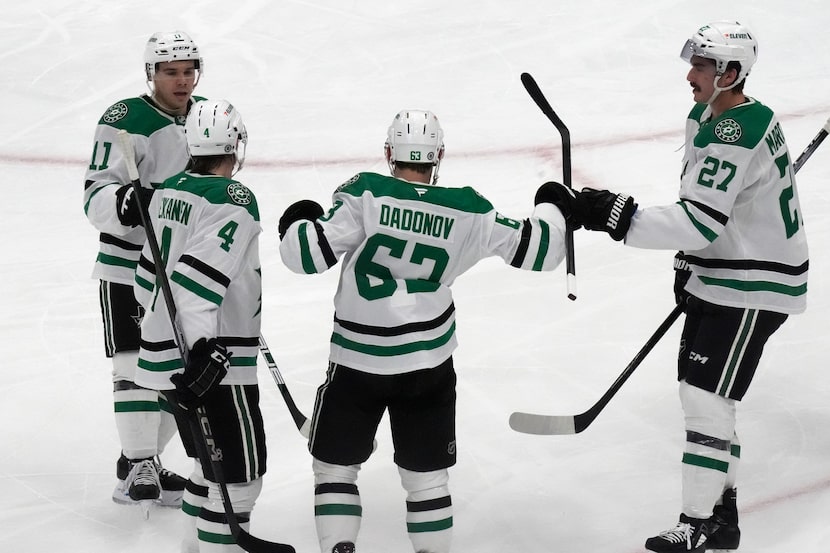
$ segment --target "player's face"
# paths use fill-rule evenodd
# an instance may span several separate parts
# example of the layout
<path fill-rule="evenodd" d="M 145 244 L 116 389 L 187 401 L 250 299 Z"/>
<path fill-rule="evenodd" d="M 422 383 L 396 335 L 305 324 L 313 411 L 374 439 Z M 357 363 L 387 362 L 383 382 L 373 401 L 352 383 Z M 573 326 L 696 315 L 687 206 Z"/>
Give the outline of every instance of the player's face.
<path fill-rule="evenodd" d="M 196 62 L 192 60 L 184 60 L 180 61 L 166 62 L 159 63 L 153 79 L 154 85 L 154 99 L 163 107 L 174 113 L 184 115 L 189 101 L 196 84 L 197 78 Z"/>
<path fill-rule="evenodd" d="M 712 97 L 714 90 L 716 68 L 713 60 L 708 59 L 697 56 L 692 56 L 691 61 L 691 68 L 687 75 L 687 80 L 691 85 L 695 102 L 702 103 L 706 102 Z"/>

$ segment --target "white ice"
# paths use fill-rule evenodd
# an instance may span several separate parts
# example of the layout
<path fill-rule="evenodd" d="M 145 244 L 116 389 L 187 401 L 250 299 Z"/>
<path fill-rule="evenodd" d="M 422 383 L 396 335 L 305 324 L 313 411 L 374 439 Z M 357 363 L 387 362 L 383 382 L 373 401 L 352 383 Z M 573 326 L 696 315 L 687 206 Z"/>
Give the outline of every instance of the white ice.
<path fill-rule="evenodd" d="M 736 18 L 757 31 L 761 53 L 746 90 L 777 111 L 794 158 L 830 116 L 830 59 L 827 48 L 830 9 L 825 0 L 712 0 L 659 2 L 479 0 L 401 2 L 328 0 L 147 2 L 12 0 L 4 2 L 0 34 L 2 113 L 0 162 L 6 193 L 0 228 L 0 338 L 3 376 L 0 393 L 0 552 L 168 553 L 178 549 L 180 512 L 157 509 L 143 522 L 139 509 L 114 505 L 110 499 L 119 447 L 112 414 L 110 364 L 104 357 L 96 282 L 90 278 L 98 237 L 82 212 L 82 185 L 95 123 L 111 102 L 144 92 L 141 57 L 145 41 L 155 30 L 188 30 L 203 49 L 207 67 L 198 94 L 231 100 L 243 114 L 249 131 L 248 165 L 238 176 L 257 193 L 265 231 L 261 241 L 264 282 L 263 330 L 298 406 L 308 414 L 325 369 L 337 271 L 313 278 L 290 274 L 277 254 L 276 220 L 289 203 L 307 196 L 327 206 L 333 189 L 359 170 L 386 171 L 381 151 L 388 122 L 403 107 L 436 111 L 445 127 L 447 154 L 440 171 L 442 185 L 473 185 L 509 217 L 527 217 L 537 185 L 562 175 L 558 136 L 519 83 L 520 72 L 531 72 L 572 132 L 574 183 L 630 192 L 644 206 L 675 201 L 684 119 L 692 100 L 679 47 L 698 26 L 715 19 Z M 585 410 L 600 397 L 672 308 L 672 253 L 631 249 L 600 235 L 576 235 L 577 302 L 566 300 L 564 268 L 553 274 L 528 274 L 487 259 L 454 285 L 458 315 L 458 463 L 450 472 L 455 515 L 454 551 L 533 551 L 640 552 L 645 538 L 673 525 L 679 512 L 680 460 L 684 438 L 674 364 L 680 324 L 668 333 L 590 428 L 576 436 L 544 437 L 515 434 L 506 423 L 512 410 L 568 415 Z M 803 168 L 797 181 L 812 254 L 807 313 L 792 317 L 770 341 L 753 386 L 738 412 L 744 454 L 739 487 L 743 552 L 758 553 L 790 551 L 825 553 L 830 547 L 830 419 L 827 328 L 830 303 L 830 193 L 830 146 L 823 145 Z M 253 515 L 253 534 L 292 544 L 303 553 L 316 551 L 309 456 L 263 363 L 260 372 L 270 454 L 264 489 Z M 379 448 L 360 472 L 364 512 L 360 553 L 410 552 L 405 532 L 405 509 L 385 421 L 378 435 Z M 176 440 L 162 456 L 168 466 L 186 474 L 190 465 Z"/>

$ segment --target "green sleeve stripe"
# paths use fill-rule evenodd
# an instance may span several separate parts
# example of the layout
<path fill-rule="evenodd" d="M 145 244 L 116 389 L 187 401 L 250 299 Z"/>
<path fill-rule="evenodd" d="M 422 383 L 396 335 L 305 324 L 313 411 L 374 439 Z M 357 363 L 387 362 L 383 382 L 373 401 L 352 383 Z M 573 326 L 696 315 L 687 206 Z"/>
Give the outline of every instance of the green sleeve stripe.
<path fill-rule="evenodd" d="M 212 291 L 179 272 L 174 271 L 171 277 L 171 281 L 175 282 L 196 295 L 218 306 L 221 306 L 223 300 L 222 296 Z"/>
<path fill-rule="evenodd" d="M 135 277 L 135 282 L 142 288 L 150 292 L 154 289 L 154 284 L 151 282 L 143 278 L 136 274 Z"/>
<path fill-rule="evenodd" d="M 315 274 L 316 270 L 311 253 L 307 233 L 308 223 L 302 223 L 298 230 L 298 237 L 300 242 L 301 258 L 303 269 L 307 274 Z"/>
<path fill-rule="evenodd" d="M 332 335 L 331 342 L 347 349 L 368 355 L 380 357 L 386 357 L 404 355 L 418 351 L 435 349 L 444 345 L 451 339 L 455 331 L 455 323 L 453 323 L 445 334 L 431 340 L 427 340 L 391 346 L 385 346 L 364 344 L 350 340 L 335 332 Z"/>
<path fill-rule="evenodd" d="M 105 265 L 118 266 L 129 268 L 135 270 L 137 266 L 137 261 L 127 259 L 102 253 L 99 253 L 97 257 L 97 261 Z"/>
<path fill-rule="evenodd" d="M 237 367 L 255 367 L 257 363 L 257 357 L 255 356 L 240 357 L 233 355 L 230 359 L 230 366 Z"/>
<path fill-rule="evenodd" d="M 539 220 L 542 234 L 540 238 L 539 248 L 532 270 L 535 271 L 541 271 L 543 266 L 544 260 L 547 256 L 550 244 L 550 229 L 548 224 L 545 221 Z"/>
<path fill-rule="evenodd" d="M 806 294 L 807 288 L 807 283 L 795 286 L 792 286 L 774 282 L 764 281 L 745 281 L 734 279 L 725 279 L 702 276 L 697 276 L 704 284 L 714 286 L 720 286 L 748 292 L 753 292 L 764 291 L 778 293 L 790 296 L 800 296 Z"/>
<path fill-rule="evenodd" d="M 718 236 L 718 234 L 698 221 L 689 211 L 684 202 L 678 202 L 681 206 L 695 227 L 709 242 L 713 242 Z"/>

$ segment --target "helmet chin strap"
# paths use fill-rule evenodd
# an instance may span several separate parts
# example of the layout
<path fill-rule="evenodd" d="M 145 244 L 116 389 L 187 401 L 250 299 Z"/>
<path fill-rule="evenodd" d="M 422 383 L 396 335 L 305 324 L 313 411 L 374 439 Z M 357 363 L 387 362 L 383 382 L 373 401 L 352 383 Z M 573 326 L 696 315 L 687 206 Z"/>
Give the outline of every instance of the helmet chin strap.
<path fill-rule="evenodd" d="M 722 91 L 729 90 L 735 87 L 738 83 L 737 79 L 731 85 L 726 87 L 722 87 L 718 86 L 718 82 L 723 75 L 723 73 L 719 74 L 716 74 L 714 78 L 713 85 L 714 89 L 713 93 L 710 97 L 706 102 L 710 107 Z"/>

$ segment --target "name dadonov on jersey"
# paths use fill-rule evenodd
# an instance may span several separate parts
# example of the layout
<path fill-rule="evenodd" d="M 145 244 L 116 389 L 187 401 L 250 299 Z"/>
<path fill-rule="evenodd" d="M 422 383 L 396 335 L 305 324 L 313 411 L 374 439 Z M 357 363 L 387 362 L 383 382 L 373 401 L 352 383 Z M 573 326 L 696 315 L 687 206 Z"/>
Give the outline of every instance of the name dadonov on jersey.
<path fill-rule="evenodd" d="M 455 223 L 454 218 L 424 211 L 389 206 L 382 203 L 378 224 L 386 227 L 447 240 Z"/>

